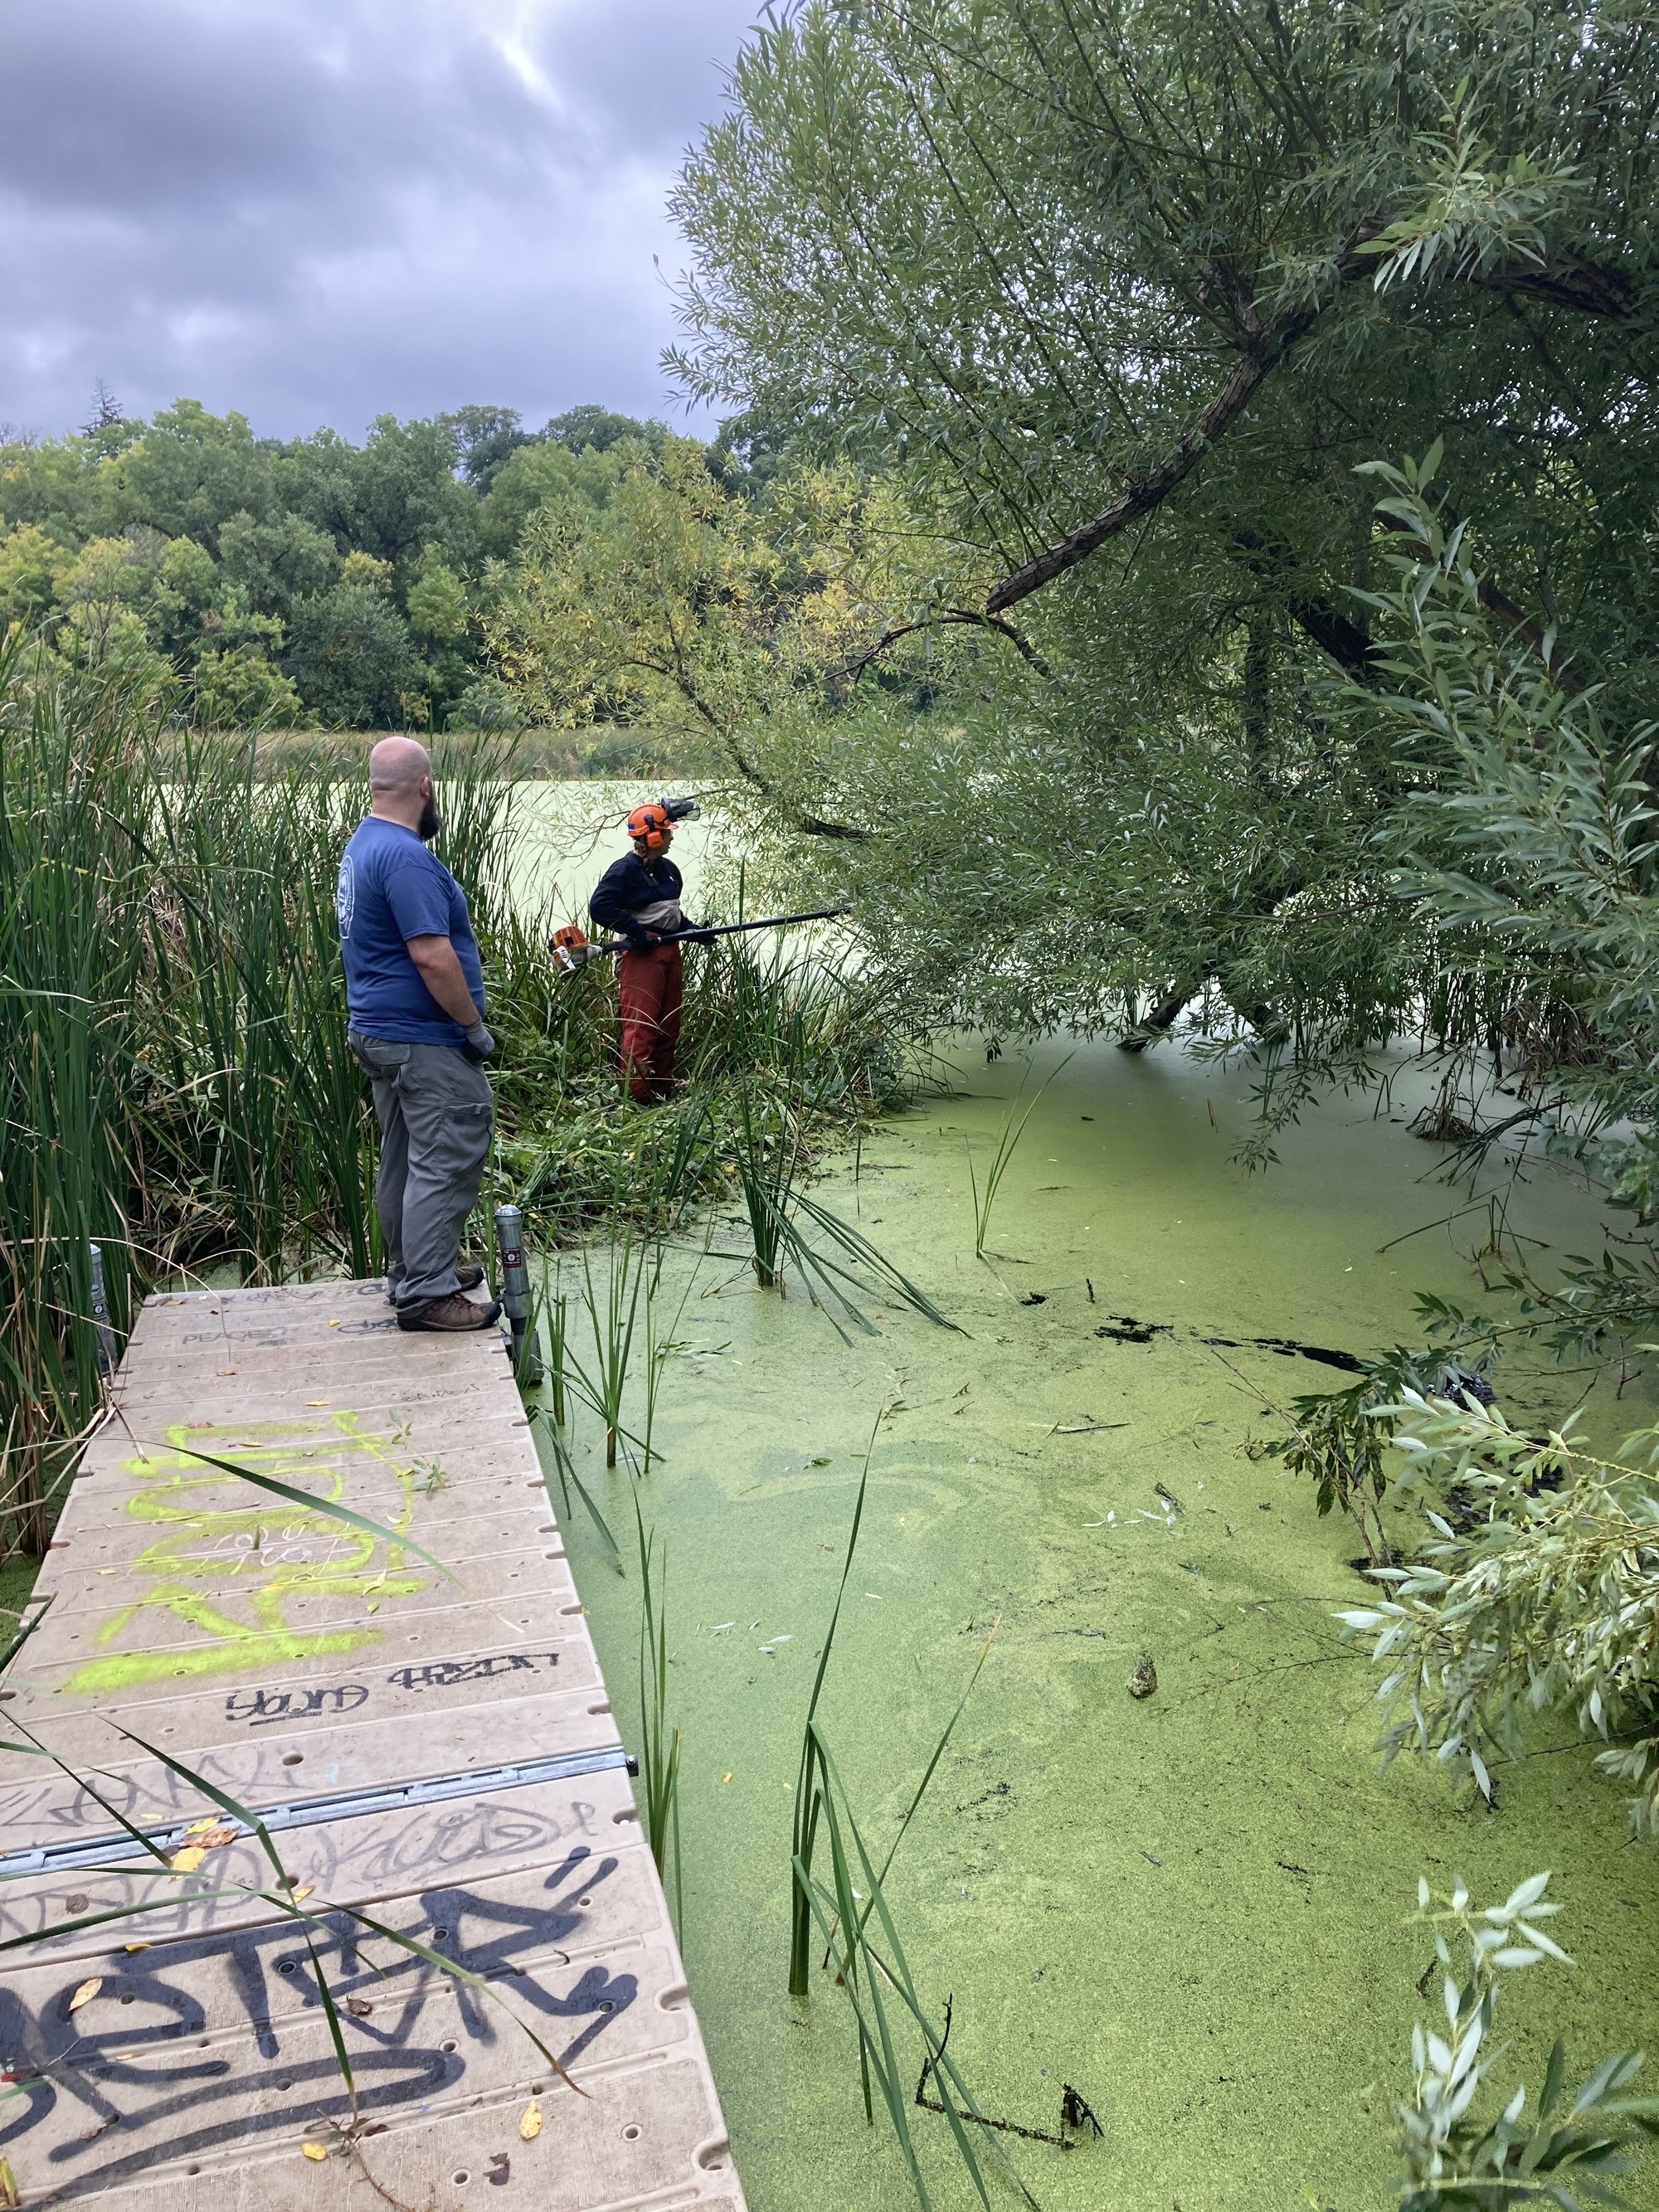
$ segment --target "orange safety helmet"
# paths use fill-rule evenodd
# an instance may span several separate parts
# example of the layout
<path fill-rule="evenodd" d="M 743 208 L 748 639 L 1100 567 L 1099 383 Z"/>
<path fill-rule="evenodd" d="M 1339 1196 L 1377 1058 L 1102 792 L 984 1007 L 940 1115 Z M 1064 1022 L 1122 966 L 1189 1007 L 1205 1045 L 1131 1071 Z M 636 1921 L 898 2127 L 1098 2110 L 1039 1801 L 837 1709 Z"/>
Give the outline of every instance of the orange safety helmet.
<path fill-rule="evenodd" d="M 660 802 L 648 802 L 635 807 L 628 816 L 626 826 L 629 837 L 636 842 L 643 842 L 650 853 L 659 853 L 664 849 L 671 817 L 667 807 Z"/>

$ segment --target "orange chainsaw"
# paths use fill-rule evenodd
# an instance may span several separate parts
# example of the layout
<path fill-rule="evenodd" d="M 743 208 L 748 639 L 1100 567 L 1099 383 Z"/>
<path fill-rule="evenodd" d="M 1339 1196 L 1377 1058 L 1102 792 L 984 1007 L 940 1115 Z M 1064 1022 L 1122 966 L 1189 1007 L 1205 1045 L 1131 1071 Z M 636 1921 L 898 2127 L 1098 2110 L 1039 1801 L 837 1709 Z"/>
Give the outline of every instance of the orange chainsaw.
<path fill-rule="evenodd" d="M 550 947 L 556 967 L 564 974 L 575 975 L 592 962 L 609 955 L 623 954 L 631 949 L 627 940 L 589 940 L 579 925 L 568 923 L 554 932 Z M 845 906 L 704 927 L 690 927 L 656 938 L 658 943 L 696 941 L 843 916 L 852 910 Z"/>

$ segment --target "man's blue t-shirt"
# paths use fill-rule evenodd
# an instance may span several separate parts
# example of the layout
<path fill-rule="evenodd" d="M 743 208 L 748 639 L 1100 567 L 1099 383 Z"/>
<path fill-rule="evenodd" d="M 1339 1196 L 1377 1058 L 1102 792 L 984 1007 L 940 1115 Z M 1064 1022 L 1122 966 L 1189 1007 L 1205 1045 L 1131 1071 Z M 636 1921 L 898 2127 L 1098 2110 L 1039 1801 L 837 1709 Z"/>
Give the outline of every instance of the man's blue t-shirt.
<path fill-rule="evenodd" d="M 427 934 L 449 938 L 480 1013 L 485 1010 L 481 963 L 465 896 L 449 872 L 412 830 L 373 814 L 363 820 L 347 844 L 340 862 L 337 900 L 350 1024 L 356 1032 L 379 1039 L 460 1047 L 465 1031 L 438 1006 L 406 949 L 406 939 Z"/>

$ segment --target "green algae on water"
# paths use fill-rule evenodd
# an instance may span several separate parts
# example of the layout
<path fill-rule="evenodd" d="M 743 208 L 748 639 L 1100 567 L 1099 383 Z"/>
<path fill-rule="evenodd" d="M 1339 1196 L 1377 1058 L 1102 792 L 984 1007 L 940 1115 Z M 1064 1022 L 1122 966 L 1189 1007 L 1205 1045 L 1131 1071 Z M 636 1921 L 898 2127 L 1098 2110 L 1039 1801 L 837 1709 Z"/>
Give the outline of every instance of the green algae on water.
<path fill-rule="evenodd" d="M 818 1314 L 760 1295 L 750 1276 L 691 1297 L 682 1332 L 705 1352 L 677 1361 L 656 1414 L 666 1456 L 653 1478 L 655 1525 L 674 1547 L 685 1954 L 746 2192 L 756 2212 L 896 2211 L 915 2202 L 891 2136 L 866 2128 L 847 2006 L 788 1997 L 790 1814 L 804 1718 L 872 1418 L 890 1400 L 821 1717 L 878 1861 L 993 1619 L 1002 1622 L 982 1675 L 885 1887 L 922 1999 L 936 2019 L 953 1997 L 952 2047 L 986 2112 L 1045 2130 L 1069 2082 L 1100 2118 L 1101 2141 L 1021 2153 L 1024 2174 L 1048 2212 L 1243 2212 L 1314 2203 L 1350 2212 L 1393 2201 L 1391 2097 L 1405 2089 L 1425 1947 L 1407 1927 L 1419 1873 L 1497 1896 L 1548 1865 L 1576 1970 L 1523 1980 L 1505 2004 L 1511 2075 L 1537 2081 L 1557 2031 L 1580 2070 L 1603 2051 L 1659 2041 L 1659 1856 L 1629 1843 L 1622 1800 L 1577 1743 L 1502 1770 L 1495 1816 L 1414 1762 L 1377 1771 L 1376 1675 L 1331 1616 L 1364 1595 L 1349 1531 L 1316 1516 L 1310 1489 L 1243 1448 L 1274 1430 L 1270 1404 L 1341 1380 L 1257 1337 L 1366 1354 L 1414 1337 L 1413 1291 L 1469 1294 L 1455 1227 L 1378 1249 L 1449 1211 L 1430 1150 L 1360 1102 L 1334 1100 L 1282 1142 L 1283 1166 L 1249 1177 L 1228 1157 L 1249 1111 L 1247 1079 L 1103 1047 L 1082 1048 L 1043 1096 L 999 1199 L 997 1275 L 978 1264 L 963 1144 L 994 1142 L 1013 1076 L 964 1061 L 963 1092 L 889 1122 L 821 1188 L 967 1334 L 946 1334 L 894 1303 L 871 1306 L 881 1334 L 842 1343 Z M 608 1679 L 621 1686 L 635 1671 L 639 1599 L 579 1523 L 570 1545 Z M 1559 1252 L 1589 1249 L 1597 1220 L 1583 1189 L 1548 1167 L 1514 1195 L 1515 1218 Z M 1586 1378 L 1519 1364 L 1495 1378 L 1510 1417 L 1537 1423 L 1571 1402 Z M 913 2113 L 919 2156 L 940 2205 L 972 2202 L 939 2118 Z M 1625 1403 L 1589 1402 L 1590 1426 L 1612 1437 L 1652 1414 Z M 1391 1540 L 1409 1546 L 1419 1508 L 1382 1506 Z M 1125 1686 L 1143 1650 L 1156 1664 L 1157 1692 L 1136 1700 Z M 1203 1336 L 1237 1340 L 1224 1369 Z"/>

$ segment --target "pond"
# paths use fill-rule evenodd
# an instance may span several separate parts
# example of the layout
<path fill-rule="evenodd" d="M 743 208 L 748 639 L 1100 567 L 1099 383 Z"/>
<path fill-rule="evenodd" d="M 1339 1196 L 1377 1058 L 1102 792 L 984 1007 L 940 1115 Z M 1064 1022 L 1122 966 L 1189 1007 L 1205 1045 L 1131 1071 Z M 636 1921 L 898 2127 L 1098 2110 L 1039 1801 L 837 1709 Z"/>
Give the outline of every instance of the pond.
<path fill-rule="evenodd" d="M 1345 1380 L 1330 1364 L 1256 1338 L 1358 1355 L 1420 1339 L 1413 1291 L 1478 1292 L 1468 1259 L 1485 1216 L 1412 1235 L 1466 1201 L 1435 1179 L 1445 1156 L 1405 1129 L 1424 1090 L 1406 1075 L 1391 1115 L 1358 1096 L 1328 1101 L 1280 1143 L 1281 1165 L 1251 1176 L 1231 1157 L 1251 1110 L 1247 1076 L 1201 1066 L 1178 1047 L 1136 1059 L 1104 1044 L 1037 1048 L 1032 1081 L 1048 1075 L 976 1261 L 969 1157 L 983 1170 L 1025 1066 L 962 1042 L 950 1070 L 957 1088 L 890 1121 L 814 1188 L 935 1299 L 961 1333 L 871 1299 L 878 1335 L 846 1341 L 801 1297 L 764 1294 L 739 1262 L 671 1255 L 662 1294 L 674 1326 L 649 1476 L 608 1475 L 586 1431 L 577 1461 L 620 1536 L 633 1530 L 630 1486 L 668 1550 L 672 1717 L 683 1724 L 684 1951 L 754 2212 L 914 2203 L 885 2119 L 865 2126 L 849 2007 L 824 1973 L 804 2002 L 787 1995 L 791 1811 L 803 1722 L 875 1418 L 869 1504 L 821 1712 L 866 1836 L 881 1855 L 994 1627 L 986 1666 L 889 1879 L 888 1896 L 924 2001 L 937 2019 L 954 1998 L 951 2046 L 988 2115 L 1053 2131 L 1069 2082 L 1098 2115 L 1104 2136 L 1070 2152 L 1003 2136 L 1043 2206 L 1190 2212 L 1391 2202 L 1394 2096 L 1405 2091 L 1427 1942 L 1406 1926 L 1419 1871 L 1443 1885 L 1461 1870 L 1485 1903 L 1547 1866 L 1575 1967 L 1527 1978 L 1504 1998 L 1505 2073 L 1537 2080 L 1556 2032 L 1575 2063 L 1659 2039 L 1659 1856 L 1630 1842 L 1622 1796 L 1562 1725 L 1498 1774 L 1495 1813 L 1410 1759 L 1378 1772 L 1376 1670 L 1337 1633 L 1333 1611 L 1363 1600 L 1351 1524 L 1316 1518 L 1307 1487 L 1247 1446 L 1285 1427 L 1274 1407 Z M 638 1575 L 618 1579 L 579 1508 L 570 1548 L 627 1741 L 638 1733 Z M 1511 1220 L 1554 1255 L 1600 1249 L 1597 1207 L 1567 1171 L 1540 1164 L 1514 1189 Z M 1531 1425 L 1564 1410 L 1589 1379 L 1538 1366 L 1498 1378 L 1510 1418 Z M 911 2113 L 940 2204 L 970 2202 L 941 2117 Z M 1639 1382 L 1616 1405 L 1605 1377 L 1589 1395 L 1591 1432 L 1607 1441 L 1656 1417 Z M 1142 1653 L 1156 1666 L 1154 1694 L 1128 1693 Z M 1419 1514 L 1391 1505 L 1389 1526 L 1407 1542 Z"/>

